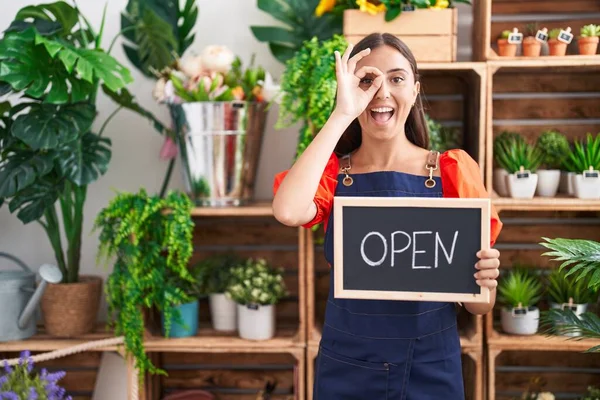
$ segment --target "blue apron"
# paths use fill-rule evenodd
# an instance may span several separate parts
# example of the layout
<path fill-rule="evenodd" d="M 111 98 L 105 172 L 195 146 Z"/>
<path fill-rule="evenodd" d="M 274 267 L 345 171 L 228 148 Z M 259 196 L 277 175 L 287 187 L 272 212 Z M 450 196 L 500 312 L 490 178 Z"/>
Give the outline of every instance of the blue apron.
<path fill-rule="evenodd" d="M 464 400 L 460 339 L 457 328 L 455 303 L 440 302 L 340 299 L 333 298 L 334 273 L 330 271 L 330 285 L 322 337 L 316 362 L 313 395 L 313 400 Z M 397 172 L 373 172 L 351 175 L 354 181 L 350 187 L 342 184 L 344 175 L 340 174 L 335 196 L 424 197 L 442 197 L 441 177 L 434 177 L 436 184 L 431 190 L 424 185 L 426 177 Z M 333 213 L 331 211 L 324 241 L 326 259 L 333 268 Z"/>

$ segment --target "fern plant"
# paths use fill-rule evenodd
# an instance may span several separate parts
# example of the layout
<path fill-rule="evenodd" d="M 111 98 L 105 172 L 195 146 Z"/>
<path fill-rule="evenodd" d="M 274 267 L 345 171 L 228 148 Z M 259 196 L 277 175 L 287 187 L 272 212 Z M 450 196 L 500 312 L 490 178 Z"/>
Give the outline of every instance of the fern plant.
<path fill-rule="evenodd" d="M 194 276 L 201 286 L 203 294 L 217 294 L 224 293 L 232 281 L 232 269 L 243 261 L 238 256 L 232 253 L 227 253 L 208 257 L 195 264 L 194 269 Z"/>
<path fill-rule="evenodd" d="M 587 133 L 585 142 L 582 140 L 576 140 L 574 144 L 574 148 L 573 152 L 569 153 L 569 157 L 565 160 L 565 164 L 569 171 L 581 174 L 582 172 L 592 168 L 595 170 L 600 170 L 600 135 L 593 136 L 591 133 Z"/>
<path fill-rule="evenodd" d="M 542 282 L 538 277 L 533 275 L 523 268 L 514 268 L 503 277 L 498 286 L 498 300 L 506 306 L 510 308 L 515 308 L 520 307 L 527 308 L 533 306 L 539 302 L 543 292 Z"/>
<path fill-rule="evenodd" d="M 543 153 L 535 146 L 533 146 L 523 140 L 515 138 L 511 138 L 497 144 L 495 151 L 495 159 L 499 165 L 511 174 L 520 171 L 522 169 L 527 170 L 533 173 L 537 171 L 543 160 Z"/>
<path fill-rule="evenodd" d="M 98 214 L 94 224 L 94 230 L 100 230 L 98 260 L 116 257 L 113 271 L 108 277 L 106 287 L 108 308 L 111 319 L 110 326 L 115 328 L 115 335 L 124 335 L 126 352 L 134 356 L 142 378 L 145 372 L 164 374 L 162 370 L 155 367 L 144 352 L 143 339 L 145 325 L 143 311 L 154 307 L 165 314 L 165 320 L 169 321 L 173 316 L 173 306 L 191 301 L 189 295 L 181 285 L 181 281 L 193 282 L 194 278 L 187 269 L 188 262 L 193 252 L 192 239 L 194 225 L 191 216 L 192 202 L 186 195 L 178 192 L 170 192 L 163 198 L 156 196 L 148 196 L 143 188 L 136 194 L 120 193 Z"/>

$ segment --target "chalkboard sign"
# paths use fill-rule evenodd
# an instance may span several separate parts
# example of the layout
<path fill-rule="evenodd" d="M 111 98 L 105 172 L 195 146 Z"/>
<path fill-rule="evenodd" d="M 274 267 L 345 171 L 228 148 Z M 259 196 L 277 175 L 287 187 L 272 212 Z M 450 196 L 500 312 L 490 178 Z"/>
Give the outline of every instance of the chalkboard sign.
<path fill-rule="evenodd" d="M 396 198 L 335 196 L 334 201 L 334 251 L 335 297 L 341 298 L 472 302 L 489 302 L 489 290 L 477 285 L 474 275 L 477 271 L 475 265 L 479 260 L 475 253 L 490 246 L 490 200 L 475 198 L 462 199 L 448 198 Z"/>

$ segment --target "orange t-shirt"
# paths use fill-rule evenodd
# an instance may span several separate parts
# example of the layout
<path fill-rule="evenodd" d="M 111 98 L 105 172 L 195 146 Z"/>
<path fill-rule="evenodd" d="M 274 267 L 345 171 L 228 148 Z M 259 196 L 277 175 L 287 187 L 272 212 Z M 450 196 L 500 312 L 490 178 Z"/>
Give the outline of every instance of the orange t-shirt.
<path fill-rule="evenodd" d="M 482 181 L 478 164 L 462 149 L 453 149 L 440 154 L 439 162 L 441 174 L 443 198 L 488 198 L 489 196 Z M 316 193 L 314 197 L 317 212 L 314 219 L 302 226 L 308 228 L 323 222 L 326 230 L 329 216 L 332 209 L 339 171 L 339 159 L 333 152 L 325 168 Z M 503 225 L 496 211 L 492 204 L 491 211 L 490 231 L 491 247 L 495 244 Z M 288 170 L 276 174 L 274 181 L 274 193 L 276 193 Z"/>

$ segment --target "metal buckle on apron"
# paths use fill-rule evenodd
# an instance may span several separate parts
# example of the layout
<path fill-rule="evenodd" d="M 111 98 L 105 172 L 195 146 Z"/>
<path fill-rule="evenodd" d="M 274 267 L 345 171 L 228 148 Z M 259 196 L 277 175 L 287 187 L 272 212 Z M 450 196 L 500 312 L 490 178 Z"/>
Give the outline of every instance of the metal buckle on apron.
<path fill-rule="evenodd" d="M 436 182 L 433 178 L 433 171 L 437 170 L 438 166 L 439 152 L 435 151 L 431 151 L 428 156 L 427 161 L 425 168 L 429 170 L 429 178 L 425 182 L 425 186 L 430 189 L 436 187 Z"/>
<path fill-rule="evenodd" d="M 341 170 L 345 175 L 342 182 L 345 186 L 351 186 L 353 183 L 353 179 L 348 173 L 348 172 L 351 168 L 350 161 L 350 155 L 348 154 L 342 157 L 341 161 L 345 163 L 344 164 L 341 169 Z"/>

